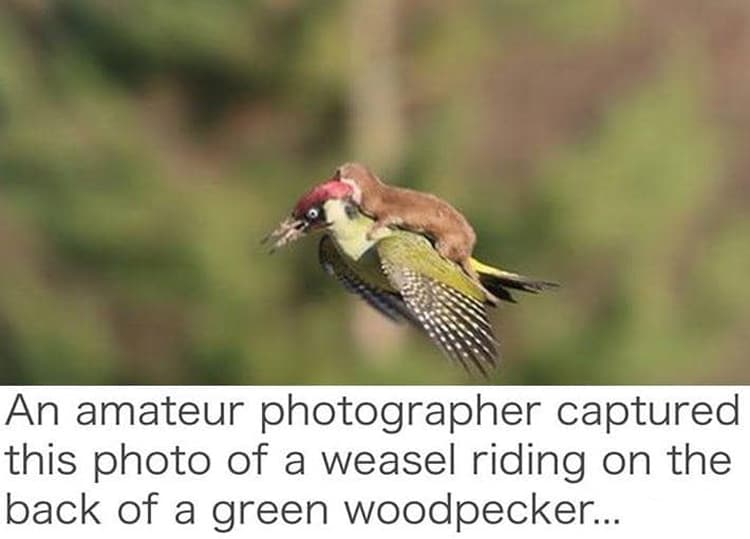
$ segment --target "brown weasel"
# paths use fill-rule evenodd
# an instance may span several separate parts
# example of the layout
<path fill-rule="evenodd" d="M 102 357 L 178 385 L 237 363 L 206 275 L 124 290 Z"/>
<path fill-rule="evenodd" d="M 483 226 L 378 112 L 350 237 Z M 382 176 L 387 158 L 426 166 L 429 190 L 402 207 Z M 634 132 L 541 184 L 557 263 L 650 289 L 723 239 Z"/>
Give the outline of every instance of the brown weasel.
<path fill-rule="evenodd" d="M 469 261 L 476 242 L 476 235 L 472 227 L 465 217 L 449 203 L 433 195 L 405 188 L 389 186 L 363 165 L 359 163 L 345 163 L 336 170 L 336 178 L 352 186 L 354 193 L 353 199 L 366 215 L 373 217 L 376 221 L 369 233 L 371 237 L 379 230 L 392 226 L 397 226 L 427 235 L 434 241 L 437 251 L 444 257 L 459 264 L 469 276 L 479 280 Z"/>

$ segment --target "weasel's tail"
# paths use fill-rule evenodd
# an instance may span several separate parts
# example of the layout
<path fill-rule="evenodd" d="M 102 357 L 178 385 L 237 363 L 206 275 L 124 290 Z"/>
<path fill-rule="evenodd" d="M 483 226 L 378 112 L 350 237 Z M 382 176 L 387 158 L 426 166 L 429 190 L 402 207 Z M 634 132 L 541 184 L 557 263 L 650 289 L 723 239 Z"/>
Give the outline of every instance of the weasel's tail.
<path fill-rule="evenodd" d="M 558 283 L 534 279 L 514 273 L 498 269 L 482 263 L 471 257 L 470 264 L 479 277 L 480 282 L 482 286 L 499 299 L 514 303 L 516 302 L 508 289 L 516 290 L 531 293 L 537 293 L 547 289 L 559 286 Z"/>

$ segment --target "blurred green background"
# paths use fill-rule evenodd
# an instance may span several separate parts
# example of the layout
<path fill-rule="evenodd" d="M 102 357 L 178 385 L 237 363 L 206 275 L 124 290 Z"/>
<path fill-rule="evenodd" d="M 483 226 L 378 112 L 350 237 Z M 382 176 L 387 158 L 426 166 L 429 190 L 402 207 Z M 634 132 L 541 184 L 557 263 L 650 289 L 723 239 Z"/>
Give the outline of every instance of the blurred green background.
<path fill-rule="evenodd" d="M 0 5 L 0 381 L 7 383 L 463 383 L 470 381 L 416 333 L 393 327 L 356 301 L 318 268 L 315 239 L 268 256 L 258 241 L 286 215 L 299 195 L 345 160 L 364 160 L 391 182 L 435 192 L 464 210 L 477 227 L 480 259 L 564 284 L 558 292 L 528 297 L 493 314 L 505 357 L 494 383 L 750 383 L 750 3 L 739 0 L 486 0 L 482 1 L 370 0 L 312 2 L 229 0 L 4 0 Z"/>

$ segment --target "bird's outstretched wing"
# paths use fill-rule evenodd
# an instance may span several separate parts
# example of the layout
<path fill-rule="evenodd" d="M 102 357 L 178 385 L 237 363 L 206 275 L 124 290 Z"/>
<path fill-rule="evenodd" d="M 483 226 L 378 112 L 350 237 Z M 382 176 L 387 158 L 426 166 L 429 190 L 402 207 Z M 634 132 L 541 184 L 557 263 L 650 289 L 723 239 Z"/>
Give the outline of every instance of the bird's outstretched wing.
<path fill-rule="evenodd" d="M 386 317 L 395 322 L 408 321 L 421 329 L 421 324 L 413 315 L 399 295 L 366 282 L 359 277 L 339 251 L 334 242 L 329 236 L 324 235 L 319 244 L 319 261 L 324 271 L 335 278 L 350 292 L 356 294 Z"/>
<path fill-rule="evenodd" d="M 443 259 L 427 241 L 412 242 L 410 237 L 417 237 L 412 234 L 397 234 L 380 242 L 382 269 L 395 289 L 399 292 L 405 304 L 434 343 L 449 357 L 471 372 L 471 365 L 485 376 L 498 362 L 498 344 L 487 316 L 486 305 L 460 282 L 453 286 L 450 280 L 440 279 L 439 265 Z M 401 244 L 408 241 L 408 246 Z"/>

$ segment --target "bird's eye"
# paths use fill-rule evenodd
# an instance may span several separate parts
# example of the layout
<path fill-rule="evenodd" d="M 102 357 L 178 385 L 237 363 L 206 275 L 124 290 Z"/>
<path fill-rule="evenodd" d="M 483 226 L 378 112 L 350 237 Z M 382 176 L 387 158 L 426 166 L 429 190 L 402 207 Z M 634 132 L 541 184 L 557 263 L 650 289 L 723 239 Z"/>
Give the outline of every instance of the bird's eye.
<path fill-rule="evenodd" d="M 320 209 L 314 207 L 307 210 L 306 215 L 307 219 L 312 221 L 317 219 L 318 218 L 320 214 Z"/>

